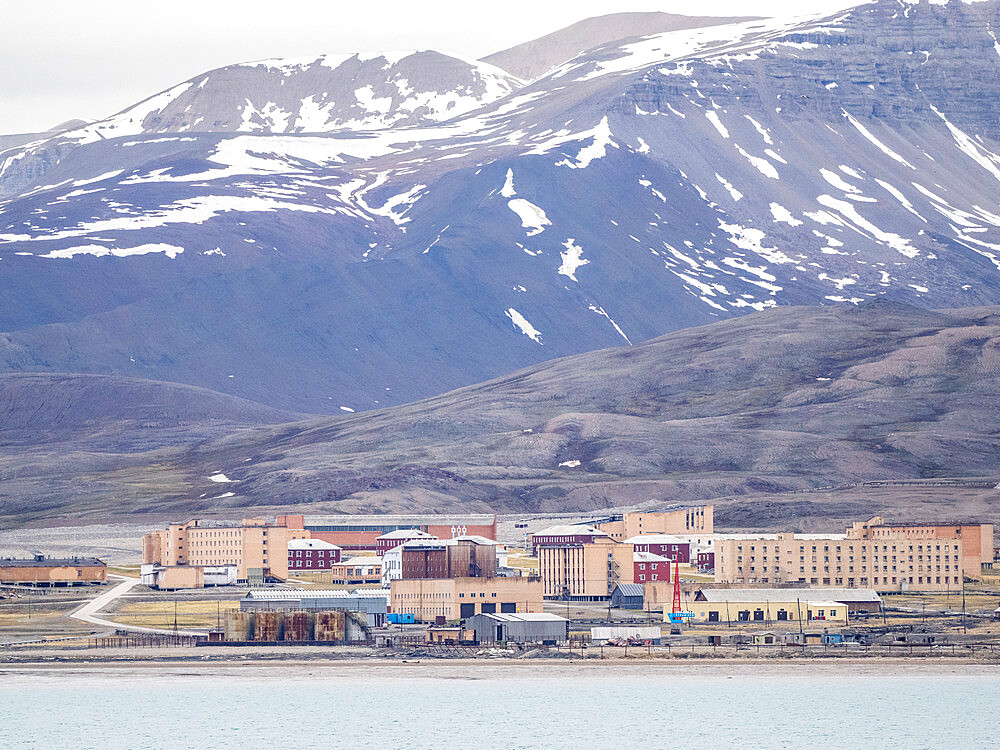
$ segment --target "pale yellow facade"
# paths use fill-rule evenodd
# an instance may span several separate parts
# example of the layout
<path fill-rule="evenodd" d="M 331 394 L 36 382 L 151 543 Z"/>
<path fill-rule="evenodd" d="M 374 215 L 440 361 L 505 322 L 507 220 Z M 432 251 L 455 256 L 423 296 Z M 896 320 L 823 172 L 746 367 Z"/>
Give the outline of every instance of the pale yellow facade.
<path fill-rule="evenodd" d="M 572 599 L 593 600 L 607 599 L 619 583 L 632 583 L 634 571 L 634 545 L 618 543 L 609 538 L 598 538 L 592 543 L 538 548 L 539 569 L 545 598 L 562 598 L 568 595 Z"/>
<path fill-rule="evenodd" d="M 269 571 L 270 575 L 283 579 L 288 577 L 288 542 L 293 539 L 309 538 L 309 532 L 301 528 L 292 528 L 267 523 L 261 519 L 245 519 L 238 525 L 210 524 L 193 520 L 177 524 L 171 524 L 165 529 L 151 532 L 143 537 L 143 563 L 167 566 L 199 566 L 236 565 L 238 579 L 246 581 L 248 569 L 261 569 Z"/>
<path fill-rule="evenodd" d="M 746 584 L 795 584 L 808 587 L 867 588 L 882 592 L 903 591 L 954 591 L 962 587 L 962 542 L 958 540 L 912 540 L 900 537 L 877 539 L 814 538 L 798 539 L 791 533 L 781 533 L 776 539 L 746 538 L 717 540 L 715 546 L 715 580 L 719 583 Z"/>
<path fill-rule="evenodd" d="M 962 570 L 966 577 L 977 579 L 982 578 L 982 568 L 984 564 L 992 564 L 994 559 L 994 529 L 992 524 L 972 523 L 911 523 L 889 524 L 880 516 L 876 516 L 866 521 L 853 523 L 847 530 L 847 538 L 852 539 L 868 539 L 881 540 L 899 538 L 911 541 L 928 543 L 937 540 L 960 540 L 962 544 Z"/>
<path fill-rule="evenodd" d="M 846 624 L 849 619 L 848 608 L 846 604 L 830 601 L 754 601 L 717 602 L 695 601 L 687 605 L 694 614 L 694 620 L 701 622 L 715 622 L 731 624 L 758 624 L 793 623 L 797 626 L 800 621 L 807 626 L 814 626 L 820 623 L 839 625 Z M 664 610 L 664 620 L 668 619 L 669 605 Z"/>
<path fill-rule="evenodd" d="M 438 617 L 444 617 L 446 621 L 461 619 L 477 614 L 486 613 L 543 612 L 542 582 L 538 579 L 526 577 L 489 578 L 396 579 L 391 582 L 390 606 L 393 613 L 412 614 L 420 621 L 432 622 Z"/>
<path fill-rule="evenodd" d="M 710 534 L 714 533 L 714 505 L 687 507 L 669 511 L 651 512 L 632 512 L 623 514 L 622 519 L 596 524 L 596 528 L 608 534 L 613 539 L 620 542 L 639 535 L 660 534 L 677 535 Z"/>

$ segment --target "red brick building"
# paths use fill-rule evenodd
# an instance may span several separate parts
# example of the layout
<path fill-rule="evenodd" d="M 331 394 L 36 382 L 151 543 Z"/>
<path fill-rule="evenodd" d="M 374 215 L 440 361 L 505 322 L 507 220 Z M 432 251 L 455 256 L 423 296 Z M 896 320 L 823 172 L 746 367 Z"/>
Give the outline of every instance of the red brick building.
<path fill-rule="evenodd" d="M 676 562 L 686 563 L 690 562 L 690 543 L 675 536 L 660 534 L 652 534 L 648 535 L 641 535 L 630 538 L 624 543 L 633 544 L 636 552 L 646 552 L 661 556 Z"/>
<path fill-rule="evenodd" d="M 633 556 L 634 574 L 633 582 L 642 584 L 649 582 L 663 581 L 670 582 L 672 561 L 664 557 L 644 551 L 636 551 Z"/>
<path fill-rule="evenodd" d="M 714 552 L 697 552 L 697 566 L 700 572 L 712 572 L 715 568 L 715 556 Z"/>
<path fill-rule="evenodd" d="M 415 540 L 435 540 L 439 538 L 419 529 L 399 529 L 379 536 L 376 540 L 376 554 L 381 557 L 391 550 L 407 542 Z"/>
<path fill-rule="evenodd" d="M 341 548 L 324 541 L 315 539 L 297 539 L 288 541 L 288 569 L 289 573 L 301 571 L 329 571 L 335 563 L 341 562 Z"/>

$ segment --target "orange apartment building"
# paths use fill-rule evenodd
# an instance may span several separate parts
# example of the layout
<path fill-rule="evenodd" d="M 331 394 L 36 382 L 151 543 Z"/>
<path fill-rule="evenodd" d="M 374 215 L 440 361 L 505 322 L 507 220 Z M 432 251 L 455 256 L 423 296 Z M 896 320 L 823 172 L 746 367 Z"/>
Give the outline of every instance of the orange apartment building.
<path fill-rule="evenodd" d="M 148 533 L 142 539 L 142 562 L 170 568 L 177 566 L 209 566 L 232 565 L 237 567 L 237 581 L 248 581 L 251 573 L 283 579 L 288 578 L 288 542 L 293 539 L 309 538 L 309 532 L 303 529 L 303 516 L 278 516 L 276 523 L 271 524 L 262 519 L 245 518 L 238 524 L 230 522 L 202 520 L 191 520 Z"/>
<path fill-rule="evenodd" d="M 993 524 L 955 522 L 951 523 L 942 523 L 920 522 L 887 524 L 882 517 L 876 516 L 866 521 L 853 523 L 847 530 L 847 539 L 873 539 L 880 540 L 897 538 L 921 542 L 931 542 L 937 540 L 962 540 L 962 571 L 966 577 L 977 579 L 982 578 L 982 568 L 984 564 L 992 564 L 994 557 Z"/>
<path fill-rule="evenodd" d="M 542 581 L 533 577 L 506 577 L 486 578 L 471 578 L 396 579 L 391 582 L 390 604 L 392 613 L 413 614 L 417 621 L 433 622 L 438 616 L 450 621 L 471 617 L 477 614 L 543 612 Z"/>
<path fill-rule="evenodd" d="M 575 544 L 539 545 L 537 551 L 544 598 L 549 599 L 569 599 L 589 601 L 607 600 L 618 583 L 633 583 L 634 559 L 634 546 L 630 544 L 620 544 L 609 537 L 597 537 L 591 542 Z"/>
<path fill-rule="evenodd" d="M 901 536 L 871 539 L 799 537 L 791 533 L 778 533 L 774 539 L 754 538 L 717 539 L 715 545 L 715 580 L 719 583 L 744 584 L 796 584 L 800 586 L 873 589 L 880 592 L 907 591 L 954 591 L 962 587 L 962 541 L 953 539 L 912 539 Z"/>
<path fill-rule="evenodd" d="M 704 505 L 678 508 L 664 511 L 650 512 L 635 512 L 625 513 L 620 517 L 614 517 L 594 524 L 596 528 L 606 533 L 616 541 L 621 542 L 639 535 L 660 534 L 673 535 L 714 534 L 714 505 Z"/>

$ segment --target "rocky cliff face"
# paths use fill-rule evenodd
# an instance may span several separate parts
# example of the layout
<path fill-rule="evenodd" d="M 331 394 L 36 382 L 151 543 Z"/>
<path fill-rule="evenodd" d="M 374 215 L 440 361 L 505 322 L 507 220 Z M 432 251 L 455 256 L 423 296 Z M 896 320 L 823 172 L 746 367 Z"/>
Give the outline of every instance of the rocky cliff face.
<path fill-rule="evenodd" d="M 191 383 L 303 413 L 372 409 L 414 400 L 555 357 L 646 340 L 667 331 L 788 304 L 855 305 L 879 296 L 930 308 L 1000 304 L 1000 106 L 997 2 L 928 5 L 884 0 L 825 18 L 772 19 L 682 30 L 603 45 L 526 84 L 489 68 L 433 56 L 272 62 L 207 74 L 99 124 L 0 157 L 0 366 L 0 370 L 103 373 Z M 321 126 L 299 127 L 306 100 L 325 108 Z"/>

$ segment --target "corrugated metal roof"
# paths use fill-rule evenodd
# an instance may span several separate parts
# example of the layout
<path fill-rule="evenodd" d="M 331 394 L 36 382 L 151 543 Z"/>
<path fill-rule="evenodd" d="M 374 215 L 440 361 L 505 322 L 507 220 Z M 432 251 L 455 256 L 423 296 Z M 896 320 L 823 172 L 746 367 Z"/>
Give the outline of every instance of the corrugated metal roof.
<path fill-rule="evenodd" d="M 567 622 L 566 619 L 557 615 L 548 613 L 482 613 L 482 617 L 487 617 L 504 622 Z"/>
<path fill-rule="evenodd" d="M 619 583 L 616 588 L 623 596 L 644 598 L 644 589 L 642 584 L 636 583 Z"/>
<path fill-rule="evenodd" d="M 780 602 L 789 602 L 797 599 L 802 601 L 866 602 L 877 603 L 881 601 L 879 595 L 872 589 L 814 588 L 788 588 L 736 589 L 703 589 L 698 592 L 707 602 L 765 602 L 769 601 Z"/>

